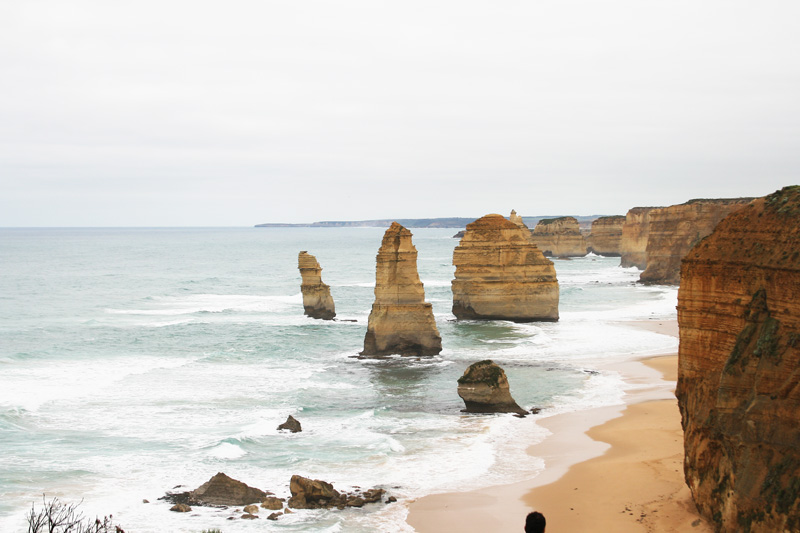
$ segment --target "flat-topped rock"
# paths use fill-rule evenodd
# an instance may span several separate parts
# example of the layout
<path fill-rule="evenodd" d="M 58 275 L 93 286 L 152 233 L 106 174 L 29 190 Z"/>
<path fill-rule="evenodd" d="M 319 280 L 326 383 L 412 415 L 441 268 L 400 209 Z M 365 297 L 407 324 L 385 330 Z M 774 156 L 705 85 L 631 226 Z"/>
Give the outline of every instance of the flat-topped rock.
<path fill-rule="evenodd" d="M 548 260 L 530 240 L 530 232 L 498 214 L 489 214 L 467 225 L 466 233 L 454 251 L 455 278 L 452 282 L 453 300 L 452 312 L 459 319 L 530 321 L 558 321 L 559 287 L 553 262 Z"/>
<path fill-rule="evenodd" d="M 620 253 L 621 259 L 620 266 L 627 268 L 632 267 L 636 267 L 640 270 L 645 270 L 647 263 L 647 258 L 646 253 L 649 234 L 650 213 L 657 207 L 634 207 L 627 212 L 622 228 L 622 232 L 620 246 Z"/>
<path fill-rule="evenodd" d="M 621 250 L 622 232 L 626 217 L 621 216 L 608 216 L 600 217 L 592 222 L 591 231 L 587 240 L 588 250 L 598 255 L 609 257 L 621 256 Z"/>
<path fill-rule="evenodd" d="M 573 217 L 561 217 L 557 218 L 540 220 L 532 232 L 533 241 L 545 256 L 564 257 L 581 257 L 587 254 L 587 243 L 580 231 L 579 222 Z"/>

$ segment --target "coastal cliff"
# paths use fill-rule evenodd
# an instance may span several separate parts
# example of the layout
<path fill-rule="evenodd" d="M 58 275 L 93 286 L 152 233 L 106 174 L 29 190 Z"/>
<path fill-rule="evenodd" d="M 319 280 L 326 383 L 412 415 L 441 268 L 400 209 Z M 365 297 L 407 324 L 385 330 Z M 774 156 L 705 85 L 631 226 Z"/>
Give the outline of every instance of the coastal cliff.
<path fill-rule="evenodd" d="M 314 256 L 305 251 L 300 251 L 298 258 L 298 267 L 301 274 L 301 290 L 305 315 L 313 318 L 330 320 L 336 316 L 334 302 L 330 292 L 330 287 L 321 281 L 321 273 L 322 269 Z"/>
<path fill-rule="evenodd" d="M 726 217 L 710 235 L 694 247 L 682 262 L 678 309 L 680 333 L 679 373 L 676 393 L 682 415 L 685 449 L 685 477 L 700 511 L 715 522 L 718 531 L 768 532 L 800 530 L 800 349 L 800 187 L 794 185 L 758 200 Z"/>
<path fill-rule="evenodd" d="M 424 289 L 419 277 L 417 267 L 417 249 L 412 245 L 412 232 L 395 222 L 386 231 L 376 259 L 376 272 L 375 299 L 369 317 L 362 355 L 380 355 L 397 354 L 415 356 L 428 356 L 438 354 L 442 348 L 440 335 L 436 326 L 431 304 L 425 301 Z"/>
<path fill-rule="evenodd" d="M 598 218 L 592 222 L 591 231 L 587 240 L 588 250 L 596 254 L 604 256 L 613 257 L 621 255 L 622 229 L 627 217 L 621 216 L 607 216 Z"/>
<path fill-rule="evenodd" d="M 454 251 L 455 278 L 452 282 L 453 300 L 453 314 L 460 319 L 510 320 L 522 322 L 533 321 L 558 321 L 559 288 L 553 263 L 545 257 L 530 240 L 530 233 L 499 214 L 489 214 L 467 225 L 466 233 Z"/>
<path fill-rule="evenodd" d="M 587 243 L 580 231 L 579 222 L 573 217 L 560 217 L 553 219 L 543 219 L 538 222 L 532 233 L 533 241 L 545 256 L 564 257 L 581 257 L 587 255 Z"/>
<path fill-rule="evenodd" d="M 647 261 L 646 256 L 647 245 L 649 234 L 650 211 L 658 208 L 652 207 L 634 207 L 627 212 L 623 225 L 620 246 L 621 261 L 620 266 L 627 268 L 636 266 L 639 270 L 645 270 Z"/>
<path fill-rule="evenodd" d="M 649 227 L 646 252 L 646 267 L 640 276 L 640 281 L 647 283 L 678 284 L 680 280 L 680 261 L 696 243 L 711 233 L 720 221 L 732 212 L 750 203 L 754 198 L 738 198 L 736 199 L 712 199 L 692 200 L 686 203 L 652 210 L 649 214 Z"/>

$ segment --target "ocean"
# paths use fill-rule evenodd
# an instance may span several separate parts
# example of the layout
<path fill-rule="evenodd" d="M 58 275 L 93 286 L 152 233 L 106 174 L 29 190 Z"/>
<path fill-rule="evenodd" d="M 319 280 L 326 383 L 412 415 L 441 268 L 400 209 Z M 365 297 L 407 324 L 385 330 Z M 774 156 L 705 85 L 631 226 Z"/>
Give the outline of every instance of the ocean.
<path fill-rule="evenodd" d="M 451 312 L 452 251 L 458 243 L 453 229 L 413 229 L 420 276 L 442 337 L 443 353 L 429 358 L 358 359 L 374 294 L 375 258 L 385 230 L 378 228 L 117 228 L 111 229 L 0 229 L 0 532 L 26 531 L 25 514 L 44 497 L 78 503 L 88 517 L 109 515 L 126 530 L 140 532 L 221 530 L 226 531 L 413 531 L 405 522 L 408 500 L 428 494 L 515 482 L 536 476 L 545 466 L 541 459 L 526 455 L 526 445 L 541 441 L 548 433 L 536 420 L 555 414 L 621 403 L 635 387 L 607 365 L 678 350 L 675 338 L 631 326 L 628 321 L 675 319 L 676 287 L 638 285 L 639 270 L 619 268 L 619 258 L 593 257 L 554 261 L 561 289 L 559 322 L 531 323 L 456 321 Z M 170 504 L 157 499 L 177 486 L 194 489 L 219 472 L 285 498 L 292 474 L 330 481 L 338 489 L 383 487 L 400 501 L 341 511 L 301 511 L 270 521 L 227 520 L 233 511 L 198 507 L 188 514 L 169 512 Z M 515 400 L 525 408 L 541 407 L 541 413 L 521 419 L 510 415 L 467 415 L 456 392 L 457 380 L 470 363 L 490 358 L 505 368 Z M 304 316 L 296 256 L 304 249 L 318 258 L 335 301 L 338 321 L 313 320 Z M 304 431 L 294 434 L 276 431 L 289 414 L 301 421 Z"/>

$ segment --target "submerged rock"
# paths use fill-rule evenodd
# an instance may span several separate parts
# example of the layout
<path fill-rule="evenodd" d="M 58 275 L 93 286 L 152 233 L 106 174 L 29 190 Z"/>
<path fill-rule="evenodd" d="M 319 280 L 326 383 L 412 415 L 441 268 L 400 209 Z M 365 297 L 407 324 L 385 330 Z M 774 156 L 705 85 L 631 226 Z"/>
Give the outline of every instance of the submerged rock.
<path fill-rule="evenodd" d="M 170 511 L 183 513 L 192 511 L 192 508 L 188 505 L 179 503 L 174 505 L 174 506 L 170 508 Z"/>
<path fill-rule="evenodd" d="M 321 281 L 321 273 L 322 269 L 314 256 L 305 251 L 300 251 L 298 258 L 298 265 L 301 275 L 301 290 L 303 298 L 304 312 L 309 317 L 329 320 L 335 318 L 335 305 L 330 292 L 330 287 Z"/>
<path fill-rule="evenodd" d="M 511 396 L 508 381 L 502 368 L 490 360 L 485 360 L 473 364 L 469 366 L 462 377 L 458 381 L 458 394 L 465 403 L 465 411 L 475 413 L 514 413 L 522 416 L 529 414 L 517 404 Z"/>
<path fill-rule="evenodd" d="M 413 245 L 411 232 L 395 221 L 386 231 L 376 258 L 376 273 L 375 298 L 369 317 L 362 355 L 373 356 L 396 354 L 411 356 L 431 356 L 440 353 L 442 349 L 441 339 L 435 321 L 430 303 L 425 302 L 425 293 L 417 271 L 417 250 Z"/>
<path fill-rule="evenodd" d="M 292 432 L 292 433 L 301 432 L 302 428 L 300 422 L 293 417 L 294 416 L 289 415 L 286 421 L 278 426 L 276 430 L 288 430 Z"/>

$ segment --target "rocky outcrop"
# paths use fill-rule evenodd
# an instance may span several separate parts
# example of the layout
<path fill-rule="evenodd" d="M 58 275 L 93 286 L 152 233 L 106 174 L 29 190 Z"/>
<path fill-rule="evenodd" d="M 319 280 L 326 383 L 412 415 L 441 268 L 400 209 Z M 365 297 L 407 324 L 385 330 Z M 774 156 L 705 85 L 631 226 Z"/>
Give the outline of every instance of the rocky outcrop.
<path fill-rule="evenodd" d="M 459 319 L 507 320 L 522 322 L 558 320 L 559 287 L 554 266 L 529 239 L 529 233 L 498 214 L 489 214 L 467 225 L 467 232 L 454 251 L 455 278 L 452 282 L 453 302 L 452 312 Z"/>
<path fill-rule="evenodd" d="M 352 493 L 338 492 L 330 483 L 320 480 L 314 480 L 297 475 L 293 475 L 290 482 L 291 497 L 287 503 L 288 507 L 296 509 L 309 509 L 332 508 L 344 509 L 346 507 L 361 507 L 368 503 L 376 503 L 382 501 L 385 489 L 373 488 L 363 492 L 357 491 Z"/>
<path fill-rule="evenodd" d="M 247 485 L 220 472 L 215 475 L 208 481 L 193 491 L 178 493 L 169 493 L 160 499 L 166 500 L 172 503 L 201 506 L 240 506 L 255 503 L 260 503 L 268 495 L 264 491 Z"/>
<path fill-rule="evenodd" d="M 692 200 L 687 203 L 654 210 L 650 212 L 649 223 L 649 233 L 646 254 L 646 269 L 640 274 L 640 281 L 647 283 L 678 284 L 680 279 L 680 262 L 692 247 L 705 236 L 709 235 L 723 218 L 751 202 L 753 198 Z"/>
<path fill-rule="evenodd" d="M 413 246 L 411 232 L 395 222 L 386 231 L 377 256 L 375 298 L 368 321 L 368 326 L 361 355 L 374 356 L 397 354 L 412 356 L 429 356 L 438 354 L 442 350 L 441 339 L 435 321 L 430 303 L 425 302 L 424 289 L 417 272 L 417 249 Z"/>
<path fill-rule="evenodd" d="M 625 218 L 622 228 L 622 232 L 620 246 L 621 266 L 627 268 L 636 266 L 640 271 L 646 269 L 647 259 L 646 254 L 649 232 L 650 212 L 658 208 L 652 207 L 636 207 L 629 210 Z"/>
<path fill-rule="evenodd" d="M 261 502 L 260 506 L 265 509 L 274 511 L 283 509 L 284 500 L 273 496 L 268 496 Z"/>
<path fill-rule="evenodd" d="M 605 216 L 597 219 L 592 222 L 591 231 L 587 240 L 588 250 L 598 255 L 610 257 L 621 256 L 621 251 L 622 229 L 626 219 L 626 216 Z"/>
<path fill-rule="evenodd" d="M 718 531 L 768 532 L 800 531 L 800 187 L 786 188 L 738 210 L 721 221 L 713 233 L 695 246 L 683 260 L 679 293 L 678 316 L 680 330 L 679 373 L 676 393 L 682 416 L 685 446 L 685 477 L 700 511 L 715 522 Z"/>
<path fill-rule="evenodd" d="M 485 360 L 473 364 L 469 366 L 462 377 L 458 379 L 457 393 L 465 403 L 465 411 L 475 413 L 514 413 L 522 415 L 528 414 L 514 400 L 511 395 L 508 381 L 503 369 L 490 360 Z"/>
<path fill-rule="evenodd" d="M 538 222 L 532 233 L 533 241 L 545 256 L 564 257 L 581 257 L 587 255 L 587 243 L 580 231 L 579 222 L 573 217 L 560 217 L 552 219 L 543 219 Z"/>
<path fill-rule="evenodd" d="M 303 298 L 304 311 L 306 315 L 313 318 L 330 320 L 336 316 L 334 302 L 330 292 L 330 287 L 321 281 L 321 273 L 322 269 L 314 256 L 309 254 L 305 251 L 300 251 L 298 259 L 298 265 L 301 275 L 301 290 Z"/>
<path fill-rule="evenodd" d="M 302 432 L 302 427 L 299 421 L 294 418 L 293 416 L 289 415 L 286 421 L 278 426 L 277 429 L 278 431 L 283 430 L 288 430 L 293 433 Z"/>

